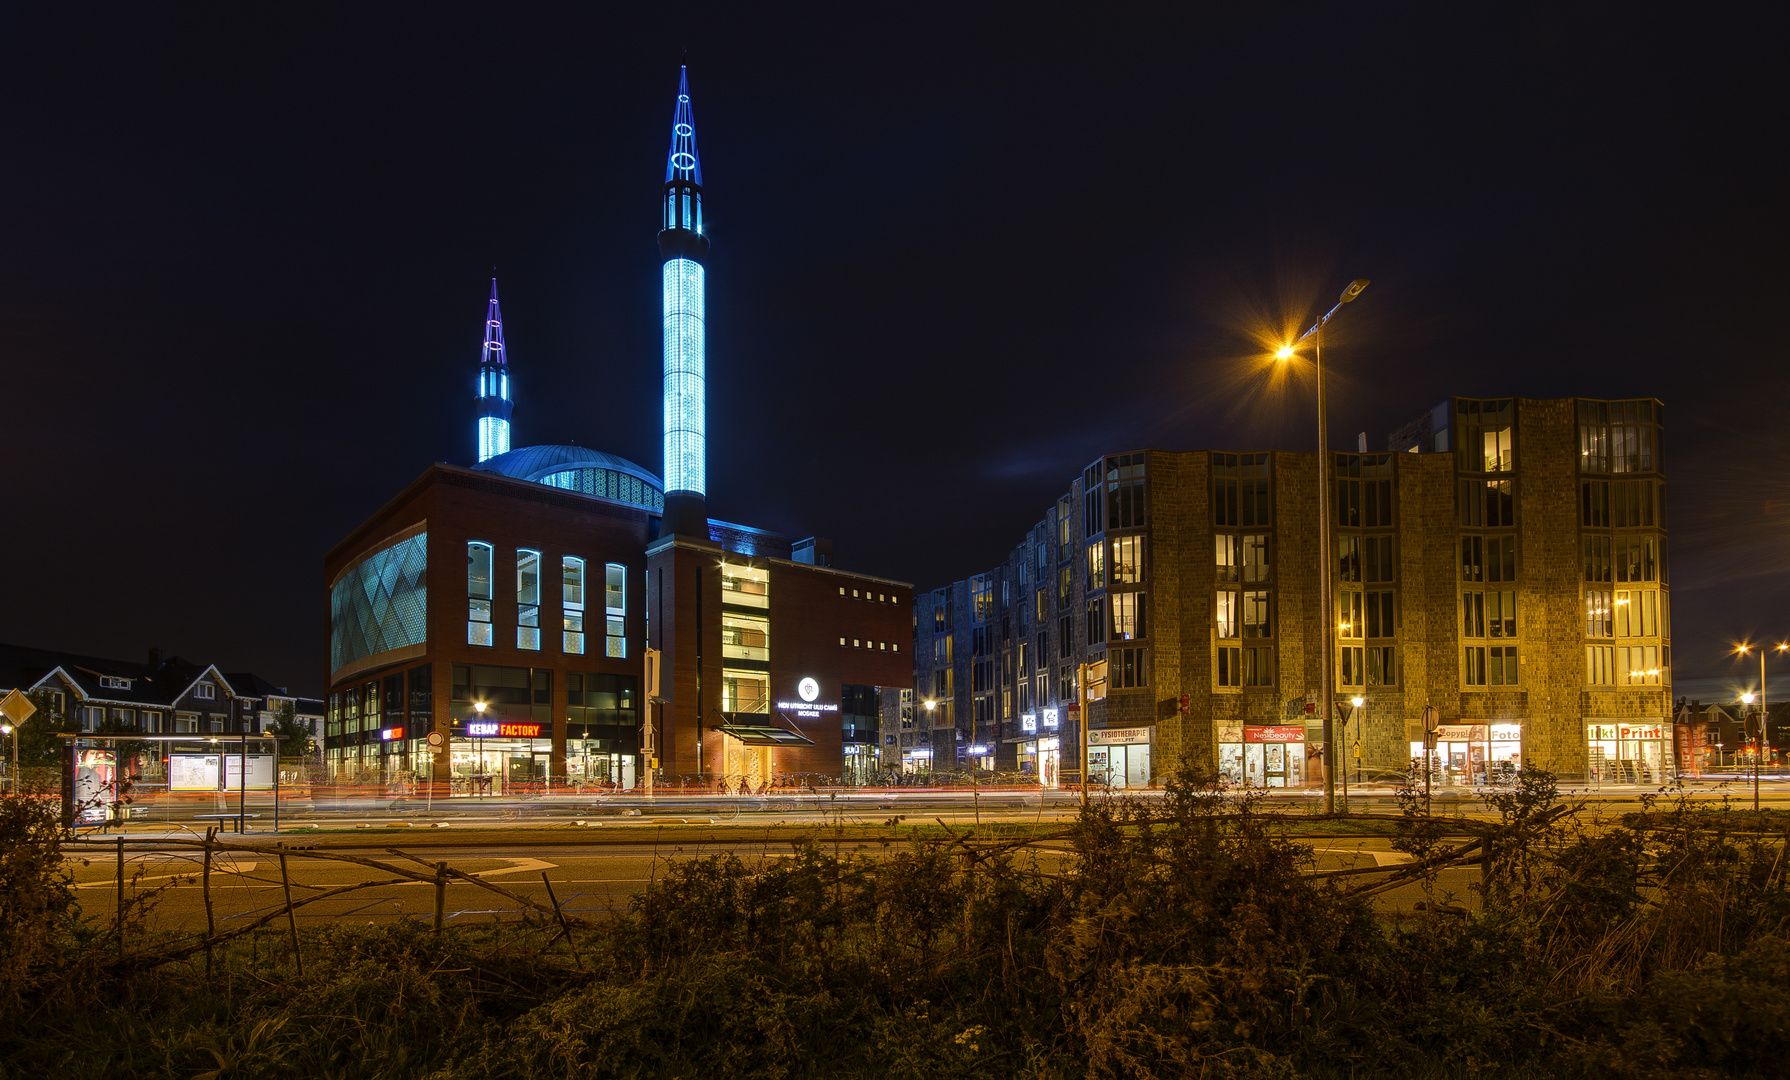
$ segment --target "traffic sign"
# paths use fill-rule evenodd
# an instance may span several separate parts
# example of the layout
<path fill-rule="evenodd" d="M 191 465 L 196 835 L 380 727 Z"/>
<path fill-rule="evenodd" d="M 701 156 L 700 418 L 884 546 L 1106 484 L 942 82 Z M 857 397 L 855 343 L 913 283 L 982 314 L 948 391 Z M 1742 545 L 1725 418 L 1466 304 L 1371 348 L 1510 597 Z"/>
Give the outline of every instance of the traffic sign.
<path fill-rule="evenodd" d="M 1426 706 L 1422 713 L 1422 719 L 1425 731 L 1432 735 L 1436 732 L 1439 725 L 1439 711 L 1433 706 Z"/>
<path fill-rule="evenodd" d="M 37 711 L 36 706 L 19 690 L 13 689 L 0 699 L 0 712 L 15 725 L 21 724 Z"/>
<path fill-rule="evenodd" d="M 429 746 L 433 748 L 438 748 L 443 745 L 445 740 L 442 734 L 437 731 L 432 731 L 426 736 L 426 741 Z"/>

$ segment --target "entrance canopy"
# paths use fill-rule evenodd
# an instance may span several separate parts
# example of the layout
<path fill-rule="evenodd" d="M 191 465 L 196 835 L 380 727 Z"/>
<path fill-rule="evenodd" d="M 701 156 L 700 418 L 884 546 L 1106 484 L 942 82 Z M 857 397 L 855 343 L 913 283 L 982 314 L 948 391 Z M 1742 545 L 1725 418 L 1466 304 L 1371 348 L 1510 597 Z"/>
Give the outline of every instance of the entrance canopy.
<path fill-rule="evenodd" d="M 788 746 L 815 745 L 813 741 L 792 730 L 773 726 L 726 723 L 718 726 L 721 732 L 732 737 L 749 746 Z"/>

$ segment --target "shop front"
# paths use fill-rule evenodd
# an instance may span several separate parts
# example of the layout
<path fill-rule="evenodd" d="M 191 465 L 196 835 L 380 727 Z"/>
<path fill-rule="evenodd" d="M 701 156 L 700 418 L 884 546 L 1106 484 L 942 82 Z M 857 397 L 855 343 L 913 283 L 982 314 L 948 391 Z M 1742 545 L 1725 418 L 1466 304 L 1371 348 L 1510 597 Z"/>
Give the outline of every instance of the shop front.
<path fill-rule="evenodd" d="M 1091 730 L 1087 733 L 1089 760 L 1089 781 L 1118 790 L 1149 787 L 1152 778 L 1151 763 L 1155 728 L 1151 726 Z"/>
<path fill-rule="evenodd" d="M 1256 788 L 1280 788 L 1302 786 L 1306 778 L 1306 752 L 1305 727 L 1297 725 L 1270 725 L 1266 726 L 1228 726 L 1219 728 L 1219 771 L 1225 782 L 1232 785 Z"/>
<path fill-rule="evenodd" d="M 1021 741 L 1019 745 L 1018 761 L 1021 772 L 1036 777 L 1043 788 L 1057 788 L 1060 784 L 1060 773 L 1061 757 L 1059 736 L 1052 736 Z"/>
<path fill-rule="evenodd" d="M 476 797 L 541 794 L 551 774 L 552 742 L 550 731 L 542 724 L 530 722 L 468 720 L 455 723 L 449 742 L 450 795 Z"/>
<path fill-rule="evenodd" d="M 901 770 L 904 776 L 930 772 L 932 768 L 932 749 L 928 746 L 901 748 Z"/>
<path fill-rule="evenodd" d="M 762 791 L 779 784 L 777 749 L 812 747 L 814 742 L 796 731 L 769 723 L 767 715 L 759 713 L 723 714 L 727 721 L 717 729 L 723 734 L 723 775 L 718 782 L 727 789 L 746 793 Z"/>
<path fill-rule="evenodd" d="M 1414 726 L 1409 740 L 1410 760 L 1421 778 L 1426 757 L 1432 786 L 1469 786 L 1511 782 L 1522 764 L 1522 722 L 1513 720 L 1498 723 L 1442 725 L 1435 731 L 1435 748 L 1426 753 L 1420 725 Z"/>
<path fill-rule="evenodd" d="M 1663 720 L 1593 720 L 1587 722 L 1587 777 L 1597 783 L 1655 785 L 1663 782 L 1674 772 L 1671 752 L 1670 725 Z"/>

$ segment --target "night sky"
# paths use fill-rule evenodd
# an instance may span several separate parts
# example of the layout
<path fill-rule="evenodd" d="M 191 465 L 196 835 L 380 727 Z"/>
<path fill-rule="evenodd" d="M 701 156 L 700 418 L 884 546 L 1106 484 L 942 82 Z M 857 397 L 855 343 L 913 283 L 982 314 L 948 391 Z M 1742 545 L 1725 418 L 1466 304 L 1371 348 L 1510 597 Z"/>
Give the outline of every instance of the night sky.
<path fill-rule="evenodd" d="M 1790 635 L 1786 118 L 1781 15 L 1739 4 L 1538 9 L 1263 4 L 1124 8 L 824 5 L 804 10 L 737 5 L 446 6 L 80 5 L 0 7 L 0 497 L 0 640 L 136 660 L 152 645 L 317 693 L 325 679 L 324 551 L 434 460 L 468 463 L 484 300 L 496 266 L 517 397 L 515 443 L 578 442 L 660 469 L 660 289 L 655 235 L 680 53 L 687 48 L 709 223 L 709 512 L 717 518 L 834 540 L 839 565 L 933 587 L 997 563 L 1096 454 L 1135 448 L 1311 448 L 1313 395 L 1264 375 L 1262 337 L 1305 325 L 1355 276 L 1374 282 L 1328 337 L 1333 447 L 1371 444 L 1448 396 L 1657 396 L 1666 402 L 1675 664 L 1681 690 L 1741 671 L 1724 653 L 1734 638 Z"/>

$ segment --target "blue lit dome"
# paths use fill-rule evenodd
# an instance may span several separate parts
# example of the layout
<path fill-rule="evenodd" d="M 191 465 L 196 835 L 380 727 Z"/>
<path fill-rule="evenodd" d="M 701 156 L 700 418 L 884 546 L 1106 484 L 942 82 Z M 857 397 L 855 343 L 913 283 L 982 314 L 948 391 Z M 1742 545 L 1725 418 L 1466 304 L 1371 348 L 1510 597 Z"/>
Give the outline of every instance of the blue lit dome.
<path fill-rule="evenodd" d="M 619 456 L 573 445 L 550 445 L 525 447 L 491 457 L 474 466 L 476 470 L 494 472 L 505 476 L 626 503 L 661 513 L 664 507 L 663 485 L 660 479 L 649 471 Z"/>

